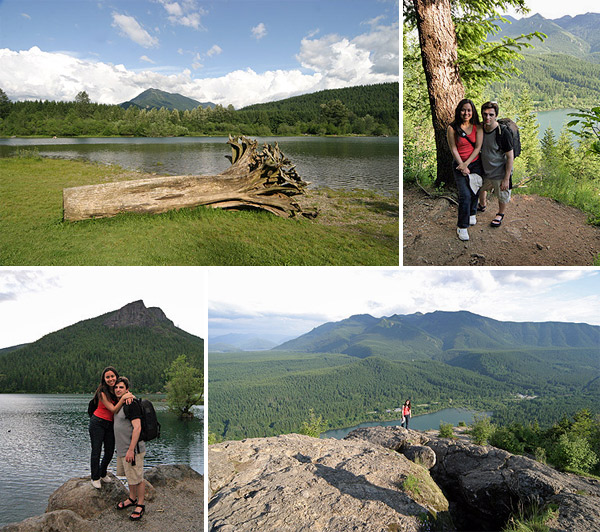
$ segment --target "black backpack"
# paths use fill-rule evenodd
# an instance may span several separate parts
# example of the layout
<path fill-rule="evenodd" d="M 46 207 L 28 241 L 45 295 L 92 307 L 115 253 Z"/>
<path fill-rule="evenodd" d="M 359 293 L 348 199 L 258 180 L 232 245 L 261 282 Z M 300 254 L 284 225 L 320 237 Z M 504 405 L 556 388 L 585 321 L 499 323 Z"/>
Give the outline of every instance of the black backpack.
<path fill-rule="evenodd" d="M 141 441 L 150 441 L 160 437 L 160 430 L 161 426 L 158 421 L 154 407 L 151 401 L 146 399 L 136 398 L 135 401 L 139 404 L 142 415 L 141 420 L 141 433 L 139 439 Z"/>
<path fill-rule="evenodd" d="M 514 158 L 516 158 L 520 155 L 521 151 L 521 145 L 520 138 L 519 129 L 517 125 L 514 121 L 509 118 L 502 118 L 497 120 L 500 126 L 497 130 L 497 142 L 500 147 L 500 143 L 501 129 L 507 129 L 512 136 L 513 146 Z"/>
<path fill-rule="evenodd" d="M 87 413 L 88 411 L 88 416 L 91 417 L 96 409 L 98 405 L 97 401 L 96 400 L 96 396 L 95 396 L 89 401 L 88 406 L 88 408 Z"/>

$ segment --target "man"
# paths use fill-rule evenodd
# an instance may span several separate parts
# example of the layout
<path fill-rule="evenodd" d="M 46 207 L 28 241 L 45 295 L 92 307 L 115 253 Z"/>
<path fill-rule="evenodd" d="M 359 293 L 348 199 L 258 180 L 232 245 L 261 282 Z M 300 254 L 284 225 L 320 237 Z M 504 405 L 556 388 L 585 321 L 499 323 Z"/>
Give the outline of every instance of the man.
<path fill-rule="evenodd" d="M 512 135 L 508 129 L 503 127 L 497 122 L 499 107 L 496 102 L 486 102 L 481 106 L 484 134 L 483 143 L 481 151 L 481 156 L 484 173 L 483 185 L 480 191 L 480 200 L 481 210 L 484 210 L 486 206 L 485 202 L 486 192 L 492 190 L 497 194 L 499 204 L 498 212 L 490 225 L 494 227 L 500 227 L 504 218 L 506 207 L 510 200 L 510 179 L 513 169 L 514 155 Z"/>
<path fill-rule="evenodd" d="M 145 511 L 144 499 L 145 489 L 143 474 L 143 465 L 145 453 L 145 443 L 140 441 L 142 412 L 141 407 L 137 401 L 133 401 L 130 405 L 125 405 L 114 415 L 114 430 L 117 454 L 117 475 L 126 476 L 129 489 L 129 498 L 119 503 L 116 509 L 124 509 L 130 507 L 135 507 L 129 519 L 140 520 Z M 129 391 L 129 380 L 125 377 L 119 377 L 114 387 L 114 392 L 118 399 Z"/>

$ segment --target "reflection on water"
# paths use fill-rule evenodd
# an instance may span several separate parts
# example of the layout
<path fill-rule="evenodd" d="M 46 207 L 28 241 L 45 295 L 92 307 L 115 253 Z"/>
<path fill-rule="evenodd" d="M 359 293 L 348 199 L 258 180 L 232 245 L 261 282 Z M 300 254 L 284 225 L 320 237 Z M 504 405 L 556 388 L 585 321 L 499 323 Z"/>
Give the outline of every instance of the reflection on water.
<path fill-rule="evenodd" d="M 90 446 L 88 428 L 87 404 L 89 397 L 78 395 L 32 395 L 0 394 L 0 526 L 45 512 L 48 496 L 69 478 L 89 475 Z M 166 405 L 152 397 L 161 426 L 161 438 L 148 443 L 145 464 L 148 468 L 160 464 L 185 463 L 202 473 L 204 468 L 203 451 L 203 407 L 196 407 L 197 419 L 181 422 L 173 415 L 166 411 Z M 112 459 L 111 470 L 115 473 L 116 459 Z"/>
<path fill-rule="evenodd" d="M 18 148 L 35 147 L 43 157 L 79 158 L 104 164 L 116 164 L 128 169 L 167 175 L 213 175 L 224 171 L 230 164 L 225 155 L 231 154 L 225 138 L 207 137 L 185 137 L 181 138 L 98 138 L 76 139 L 0 139 L 0 156 L 6 157 L 15 153 Z M 388 193 L 399 191 L 399 138 L 371 138 L 367 137 L 349 138 L 292 137 L 274 138 L 258 138 L 259 144 L 278 142 L 281 149 L 297 168 L 299 175 L 317 187 L 370 189 Z"/>

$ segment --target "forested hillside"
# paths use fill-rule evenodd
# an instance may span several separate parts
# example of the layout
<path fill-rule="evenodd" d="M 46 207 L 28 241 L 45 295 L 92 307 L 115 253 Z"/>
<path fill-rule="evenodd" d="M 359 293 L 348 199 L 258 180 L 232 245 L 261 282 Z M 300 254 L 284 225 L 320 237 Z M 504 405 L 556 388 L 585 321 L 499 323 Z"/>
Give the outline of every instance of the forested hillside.
<path fill-rule="evenodd" d="M 177 356 L 184 354 L 192 365 L 203 369 L 203 340 L 176 327 L 168 320 L 146 324 L 124 324 L 120 326 L 112 326 L 110 320 L 118 312 L 113 312 L 92 319 L 86 320 L 47 335 L 37 341 L 15 350 L 0 353 L 0 392 L 54 393 L 89 393 L 97 387 L 103 367 L 114 365 L 121 374 L 129 377 L 135 389 L 141 392 L 162 392 L 165 382 L 165 370 Z"/>
<path fill-rule="evenodd" d="M 397 136 L 399 132 L 399 83 L 388 83 L 376 85 L 353 87 L 345 89 L 331 90 L 238 110 L 230 106 L 199 107 L 182 111 L 163 108 L 141 109 L 132 105 L 126 109 L 118 105 L 104 105 L 90 102 L 87 94 L 81 92 L 73 102 L 38 101 L 11 102 L 4 92 L 0 90 L 0 136 L 174 136 L 197 135 L 254 135 L 258 136 L 311 134 L 318 135 L 384 135 Z"/>
<path fill-rule="evenodd" d="M 419 414 L 451 406 L 494 411 L 496 420 L 510 422 L 537 419 L 541 425 L 549 425 L 583 408 L 600 411 L 600 328 L 586 324 L 501 322 L 466 312 L 434 312 L 426 314 L 398 315 L 379 319 L 368 315 L 357 315 L 338 322 L 325 324 L 269 352 L 213 354 L 209 357 L 210 430 L 223 438 L 237 438 L 271 435 L 299 430 L 312 408 L 335 428 L 367 421 L 398 418 L 397 408 L 409 397 Z"/>

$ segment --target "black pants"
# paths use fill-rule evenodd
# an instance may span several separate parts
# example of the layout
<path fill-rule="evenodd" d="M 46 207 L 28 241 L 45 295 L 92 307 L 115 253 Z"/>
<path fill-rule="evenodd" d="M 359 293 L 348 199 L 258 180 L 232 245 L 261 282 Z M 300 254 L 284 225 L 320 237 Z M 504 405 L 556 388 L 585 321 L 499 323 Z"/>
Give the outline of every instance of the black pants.
<path fill-rule="evenodd" d="M 89 430 L 91 441 L 91 480 L 97 480 L 107 475 L 108 466 L 112 459 L 115 448 L 115 439 L 113 427 L 113 422 L 108 421 L 97 417 L 94 414 L 90 419 Z M 101 462 L 100 460 L 102 449 L 104 445 L 104 455 Z"/>
<path fill-rule="evenodd" d="M 469 178 L 456 169 L 456 163 L 453 164 L 453 173 L 458 193 L 458 219 L 457 226 L 460 228 L 469 228 L 469 218 L 477 213 L 478 194 L 473 193 L 469 185 Z M 479 174 L 483 179 L 483 168 L 479 158 L 468 166 L 471 172 Z"/>

